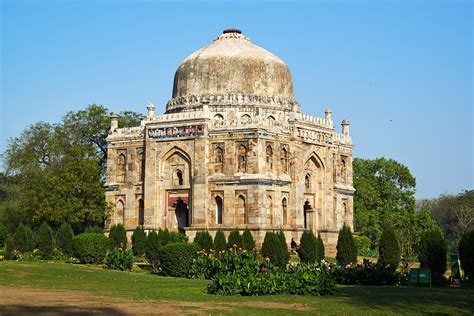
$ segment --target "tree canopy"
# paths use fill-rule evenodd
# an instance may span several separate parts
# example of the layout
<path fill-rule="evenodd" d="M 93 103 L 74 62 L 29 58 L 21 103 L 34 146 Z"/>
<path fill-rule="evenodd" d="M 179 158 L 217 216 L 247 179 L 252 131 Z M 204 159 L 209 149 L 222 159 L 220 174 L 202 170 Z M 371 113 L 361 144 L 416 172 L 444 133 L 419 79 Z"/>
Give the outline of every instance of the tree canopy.
<path fill-rule="evenodd" d="M 5 222 L 11 231 L 21 222 L 28 222 L 36 225 L 44 221 L 56 226 L 66 221 L 80 228 L 90 225 L 102 224 L 108 215 L 109 208 L 106 204 L 103 185 L 107 152 L 106 138 L 111 125 L 108 111 L 104 106 L 92 104 L 83 110 L 67 113 L 63 118 L 61 123 L 54 124 L 42 122 L 36 123 L 26 128 L 19 137 L 10 139 L 7 149 L 2 156 L 6 171 L 0 175 L 0 221 Z M 132 112 L 120 112 L 119 117 L 119 126 L 133 126 L 139 124 L 139 114 Z"/>

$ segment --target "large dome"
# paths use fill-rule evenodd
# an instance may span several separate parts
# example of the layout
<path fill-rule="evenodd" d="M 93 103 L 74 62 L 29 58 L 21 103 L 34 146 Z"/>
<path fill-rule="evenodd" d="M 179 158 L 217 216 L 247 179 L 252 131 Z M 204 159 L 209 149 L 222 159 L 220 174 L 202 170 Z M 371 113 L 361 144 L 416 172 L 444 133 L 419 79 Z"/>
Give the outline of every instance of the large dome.
<path fill-rule="evenodd" d="M 239 30 L 231 29 L 225 31 L 210 44 L 194 52 L 183 61 L 175 73 L 172 98 L 180 99 L 191 97 L 213 96 L 219 95 L 238 94 L 247 96 L 276 97 L 281 100 L 294 102 L 294 95 L 291 74 L 287 65 L 275 55 L 251 42 L 249 38 L 242 35 Z"/>

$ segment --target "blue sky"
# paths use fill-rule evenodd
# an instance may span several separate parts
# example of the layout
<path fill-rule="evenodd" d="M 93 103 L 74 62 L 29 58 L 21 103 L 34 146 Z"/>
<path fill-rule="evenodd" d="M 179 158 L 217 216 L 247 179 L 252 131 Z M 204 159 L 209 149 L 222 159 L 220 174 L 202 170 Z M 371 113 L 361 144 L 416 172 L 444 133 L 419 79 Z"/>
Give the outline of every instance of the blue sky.
<path fill-rule="evenodd" d="M 332 108 L 334 118 L 338 123 L 344 118 L 351 120 L 351 133 L 355 144 L 354 157 L 374 158 L 383 156 L 394 159 L 408 166 L 417 180 L 417 198 L 435 197 L 443 193 L 454 194 L 474 187 L 473 66 L 473 5 L 471 1 L 390 1 L 260 2 L 226 1 L 222 2 L 94 1 L 1 1 L 1 152 L 6 148 L 7 139 L 19 135 L 26 126 L 38 121 L 58 122 L 66 112 L 81 109 L 92 103 L 103 104 L 112 111 L 131 110 L 145 113 L 148 101 L 157 105 L 157 112 L 163 112 L 171 93 L 174 73 L 180 62 L 193 51 L 209 43 L 227 27 L 239 28 L 258 45 L 270 50 L 285 61 L 292 71 L 296 96 L 305 113 L 323 117 L 326 106 Z"/>

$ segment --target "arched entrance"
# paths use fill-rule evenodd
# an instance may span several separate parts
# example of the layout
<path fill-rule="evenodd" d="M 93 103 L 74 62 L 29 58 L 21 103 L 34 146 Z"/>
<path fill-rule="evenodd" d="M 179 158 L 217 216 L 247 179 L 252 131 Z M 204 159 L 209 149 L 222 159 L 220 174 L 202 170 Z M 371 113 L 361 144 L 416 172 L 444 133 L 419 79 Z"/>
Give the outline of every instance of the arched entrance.
<path fill-rule="evenodd" d="M 184 227 L 190 226 L 188 224 L 188 215 L 189 217 L 188 210 L 188 205 L 180 198 L 179 197 L 176 201 L 175 208 L 175 214 L 177 223 L 177 227 L 180 232 L 184 233 Z"/>
<path fill-rule="evenodd" d="M 312 225 L 310 225 L 311 219 L 310 213 L 312 212 L 312 207 L 309 201 L 307 200 L 304 205 L 303 209 L 304 215 L 304 228 L 306 229 L 310 229 Z"/>

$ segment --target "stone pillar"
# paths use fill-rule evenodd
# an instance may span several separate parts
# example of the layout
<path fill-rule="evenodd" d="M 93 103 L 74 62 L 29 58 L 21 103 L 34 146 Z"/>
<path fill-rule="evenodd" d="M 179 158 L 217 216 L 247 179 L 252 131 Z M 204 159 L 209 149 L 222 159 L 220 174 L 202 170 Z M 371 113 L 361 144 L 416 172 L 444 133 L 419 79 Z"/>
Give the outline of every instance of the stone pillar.
<path fill-rule="evenodd" d="M 151 103 L 149 103 L 147 107 L 148 113 L 148 117 L 153 118 L 155 117 L 155 106 Z"/>
<path fill-rule="evenodd" d="M 342 133 L 347 136 L 349 136 L 349 128 L 350 124 L 349 120 L 345 119 L 344 119 L 341 124 L 342 128 Z"/>
<path fill-rule="evenodd" d="M 116 113 L 112 112 L 111 112 L 110 116 L 111 122 L 111 126 L 110 131 L 113 132 L 118 128 L 118 115 Z"/>

